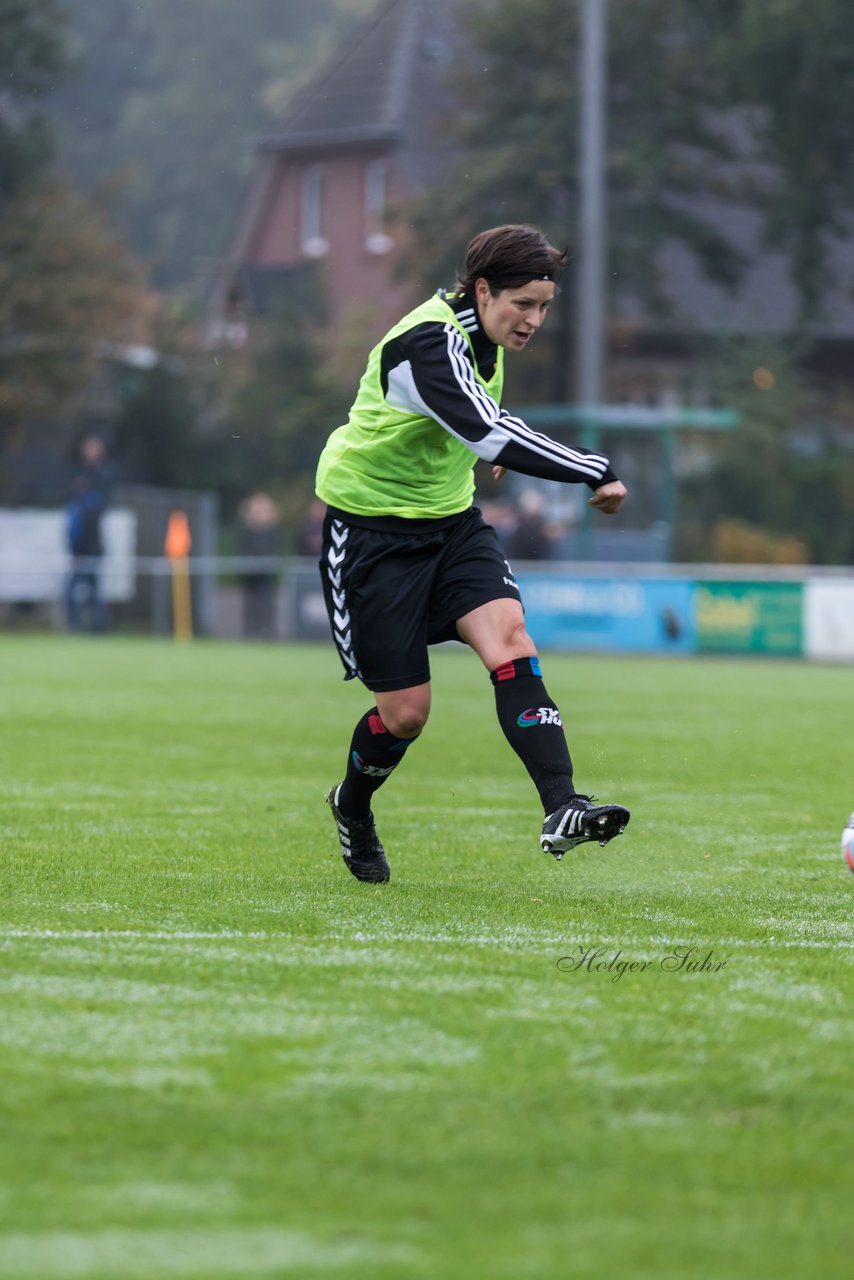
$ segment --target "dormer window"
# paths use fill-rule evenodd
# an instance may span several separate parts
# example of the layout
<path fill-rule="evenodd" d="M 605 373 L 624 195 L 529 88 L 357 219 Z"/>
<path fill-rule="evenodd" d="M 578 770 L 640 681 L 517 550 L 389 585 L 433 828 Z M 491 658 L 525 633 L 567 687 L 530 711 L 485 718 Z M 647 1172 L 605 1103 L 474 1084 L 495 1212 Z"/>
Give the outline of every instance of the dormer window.
<path fill-rule="evenodd" d="M 324 234 L 324 198 L 325 176 L 323 166 L 313 165 L 303 171 L 300 196 L 300 241 L 302 253 L 307 257 L 314 258 L 323 257 L 328 252 L 329 244 Z"/>
<path fill-rule="evenodd" d="M 365 248 L 370 254 L 380 255 L 388 253 L 394 246 L 392 238 L 386 233 L 385 226 L 389 164 L 385 159 L 375 159 L 366 164 L 364 174 L 364 202 Z"/>

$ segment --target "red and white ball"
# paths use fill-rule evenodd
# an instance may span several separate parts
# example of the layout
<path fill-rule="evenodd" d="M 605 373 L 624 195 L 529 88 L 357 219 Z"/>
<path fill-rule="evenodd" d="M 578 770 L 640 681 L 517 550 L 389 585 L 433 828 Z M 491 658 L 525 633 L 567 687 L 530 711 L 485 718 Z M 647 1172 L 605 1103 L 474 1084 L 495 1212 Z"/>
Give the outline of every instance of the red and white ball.
<path fill-rule="evenodd" d="M 842 834 L 841 843 L 842 854 L 850 870 L 854 873 L 854 813 L 852 813 Z"/>

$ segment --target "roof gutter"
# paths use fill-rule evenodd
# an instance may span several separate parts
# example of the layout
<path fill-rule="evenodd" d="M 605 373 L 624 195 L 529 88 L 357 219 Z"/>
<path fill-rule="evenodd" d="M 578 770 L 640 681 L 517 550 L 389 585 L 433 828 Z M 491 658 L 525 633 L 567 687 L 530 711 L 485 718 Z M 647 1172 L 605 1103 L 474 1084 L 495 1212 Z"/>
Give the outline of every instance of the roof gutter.
<path fill-rule="evenodd" d="M 370 127 L 340 128 L 299 132 L 283 132 L 265 137 L 259 144 L 259 151 L 301 152 L 339 148 L 343 146 L 368 146 L 384 143 L 396 143 L 401 141 L 402 134 L 400 129 L 387 126 L 368 126 Z"/>

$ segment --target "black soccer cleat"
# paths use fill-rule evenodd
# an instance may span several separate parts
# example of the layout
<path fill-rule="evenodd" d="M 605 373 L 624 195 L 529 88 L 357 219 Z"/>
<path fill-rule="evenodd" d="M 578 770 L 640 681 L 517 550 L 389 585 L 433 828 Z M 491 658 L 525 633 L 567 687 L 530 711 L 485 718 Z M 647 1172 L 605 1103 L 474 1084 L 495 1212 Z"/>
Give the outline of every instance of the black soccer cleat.
<path fill-rule="evenodd" d="M 560 862 L 566 852 L 582 843 L 597 840 L 602 847 L 610 840 L 623 832 L 630 819 L 630 812 L 620 805 L 596 805 L 590 797 L 576 794 L 565 805 L 546 817 L 543 827 L 540 842 L 543 851 L 551 854 Z"/>
<path fill-rule="evenodd" d="M 361 882 L 378 883 L 387 882 L 390 878 L 390 868 L 382 845 L 377 834 L 372 813 L 365 819 L 354 819 L 345 817 L 336 805 L 342 783 L 330 789 L 326 797 L 336 823 L 343 860 L 352 874 Z"/>

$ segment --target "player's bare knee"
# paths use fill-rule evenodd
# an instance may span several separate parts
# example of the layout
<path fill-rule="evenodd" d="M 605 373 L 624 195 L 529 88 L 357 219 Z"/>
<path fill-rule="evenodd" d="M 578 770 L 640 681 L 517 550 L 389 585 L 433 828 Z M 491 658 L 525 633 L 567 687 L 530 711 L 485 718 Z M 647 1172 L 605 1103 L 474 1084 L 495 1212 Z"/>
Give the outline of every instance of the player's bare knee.
<path fill-rule="evenodd" d="M 405 706 L 399 710 L 391 712 L 384 712 L 383 718 L 387 728 L 394 736 L 406 740 L 418 736 L 426 723 L 429 713 L 429 708 Z"/>
<path fill-rule="evenodd" d="M 535 656 L 537 652 L 536 647 L 532 638 L 527 631 L 524 621 L 520 621 L 510 626 L 506 641 L 507 649 L 512 657 L 524 657 Z"/>
<path fill-rule="evenodd" d="M 429 686 L 423 686 L 416 689 L 397 691 L 377 694 L 377 704 L 384 724 L 388 731 L 397 737 L 405 740 L 417 737 L 426 723 L 430 712 L 431 700 Z"/>

